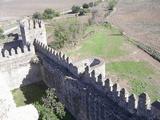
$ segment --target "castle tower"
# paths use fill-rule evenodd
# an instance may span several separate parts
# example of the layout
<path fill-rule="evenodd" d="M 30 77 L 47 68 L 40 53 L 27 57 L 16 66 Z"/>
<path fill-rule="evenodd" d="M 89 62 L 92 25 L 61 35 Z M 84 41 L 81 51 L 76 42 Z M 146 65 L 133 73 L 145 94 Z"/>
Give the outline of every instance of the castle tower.
<path fill-rule="evenodd" d="M 21 21 L 20 22 L 20 29 L 22 37 L 24 44 L 29 43 L 33 43 L 34 40 L 37 40 L 41 42 L 46 45 L 47 45 L 46 31 L 44 22 L 42 20 L 34 19 L 35 20 L 28 18 L 25 19 Z"/>

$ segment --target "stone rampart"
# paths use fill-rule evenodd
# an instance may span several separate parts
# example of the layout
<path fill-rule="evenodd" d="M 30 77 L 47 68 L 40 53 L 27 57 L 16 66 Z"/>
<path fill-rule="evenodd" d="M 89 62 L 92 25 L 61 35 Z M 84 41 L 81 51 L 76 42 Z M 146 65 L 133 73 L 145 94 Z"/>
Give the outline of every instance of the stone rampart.
<path fill-rule="evenodd" d="M 36 57 L 34 47 L 33 45 L 28 45 L 26 46 L 14 48 L 9 49 L 11 50 L 4 50 L 4 52 L 0 54 L 0 80 L 5 80 L 7 83 L 10 89 L 12 90 L 21 86 L 30 84 L 34 82 L 40 81 L 41 80 L 39 75 L 40 75 L 39 65 L 37 64 L 33 64 L 31 63 L 34 58 Z"/>
<path fill-rule="evenodd" d="M 22 37 L 24 44 L 28 42 L 31 43 L 33 43 L 34 40 L 37 39 L 43 43 L 43 44 L 47 45 L 46 31 L 44 22 L 41 20 L 33 19 L 35 20 L 29 19 L 31 18 L 27 18 L 21 21 L 20 22 L 20 28 Z"/>
<path fill-rule="evenodd" d="M 39 57 L 41 61 L 42 66 L 42 70 L 45 83 L 50 87 L 55 87 L 57 91 L 57 94 L 59 98 L 66 106 L 69 111 L 74 115 L 77 120 L 108 120 L 106 119 L 113 120 L 155 120 L 160 119 L 159 115 L 160 110 L 157 104 L 152 104 L 151 106 L 150 100 L 147 94 L 143 93 L 137 97 L 133 94 L 129 95 L 126 89 L 120 87 L 117 83 L 113 84 L 109 78 L 103 78 L 103 74 L 96 75 L 94 70 L 90 71 L 91 67 L 86 65 L 82 73 L 82 67 L 80 70 L 78 67 L 71 63 L 70 59 L 60 52 L 58 52 L 39 42 L 35 41 L 34 45 L 35 45 L 36 52 Z"/>

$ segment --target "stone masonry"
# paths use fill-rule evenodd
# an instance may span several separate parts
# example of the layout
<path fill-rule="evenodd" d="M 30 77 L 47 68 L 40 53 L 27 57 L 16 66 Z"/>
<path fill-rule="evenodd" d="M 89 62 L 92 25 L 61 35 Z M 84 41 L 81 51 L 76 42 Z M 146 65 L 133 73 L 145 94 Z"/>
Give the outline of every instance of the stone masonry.
<path fill-rule="evenodd" d="M 22 37 L 22 46 L 15 48 L 10 47 L 10 49 L 4 50 L 6 49 L 1 50 L 0 63 L 0 74 L 5 81 L 7 85 L 11 90 L 19 87 L 23 85 L 27 85 L 42 79 L 48 87 L 55 88 L 57 95 L 59 99 L 77 120 L 160 120 L 160 102 L 156 101 L 151 104 L 150 99 L 147 93 L 143 93 L 137 97 L 133 94 L 130 95 L 125 88 L 121 88 L 117 83 L 113 84 L 111 80 L 105 76 L 105 64 L 103 60 L 99 58 L 91 58 L 76 62 L 72 62 L 71 58 L 67 57 L 66 55 L 51 48 L 47 46 L 46 34 L 45 27 L 44 23 L 40 20 L 32 20 L 28 18 L 20 22 L 20 26 Z M 34 62 L 36 57 L 40 58 L 38 64 Z"/>

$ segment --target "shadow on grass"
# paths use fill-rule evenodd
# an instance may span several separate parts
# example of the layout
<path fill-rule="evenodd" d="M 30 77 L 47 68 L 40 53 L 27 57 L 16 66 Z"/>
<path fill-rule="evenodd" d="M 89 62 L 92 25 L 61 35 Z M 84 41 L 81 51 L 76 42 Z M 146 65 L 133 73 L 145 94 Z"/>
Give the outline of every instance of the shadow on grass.
<path fill-rule="evenodd" d="M 25 104 L 29 104 L 34 103 L 41 100 L 42 97 L 45 96 L 46 93 L 44 92 L 47 90 L 47 86 L 41 81 L 42 82 L 39 82 L 26 86 L 20 88 L 20 89 L 23 93 L 24 96 L 26 100 L 24 102 Z"/>
<path fill-rule="evenodd" d="M 21 92 L 22 90 L 23 95 L 25 98 L 25 99 L 24 103 L 27 104 L 35 104 L 33 103 L 37 102 L 41 103 L 42 96 L 43 98 L 46 94 L 46 91 L 48 87 L 45 85 L 43 81 L 42 81 L 40 82 L 39 82 L 26 86 L 20 88 Z M 71 114 L 65 109 L 66 113 L 66 114 L 62 120 L 75 120 Z"/>

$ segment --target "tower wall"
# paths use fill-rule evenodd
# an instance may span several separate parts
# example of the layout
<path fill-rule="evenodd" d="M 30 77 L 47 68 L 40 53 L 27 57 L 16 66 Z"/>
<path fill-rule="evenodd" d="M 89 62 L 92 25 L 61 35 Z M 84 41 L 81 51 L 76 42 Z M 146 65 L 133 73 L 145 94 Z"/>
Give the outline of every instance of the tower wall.
<path fill-rule="evenodd" d="M 3 81 L 5 80 L 11 91 L 12 90 L 16 88 L 18 88 L 21 86 L 27 85 L 41 80 L 39 64 L 33 64 L 32 61 L 36 56 L 35 53 L 34 46 L 25 46 L 22 48 L 18 47 L 15 49 L 16 48 L 12 48 L 9 50 L 5 50 L 2 55 L 2 52 L 0 55 L 0 80 Z"/>
<path fill-rule="evenodd" d="M 33 43 L 34 40 L 38 40 L 44 44 L 47 45 L 46 31 L 44 22 L 40 20 L 36 19 L 32 20 L 32 19 L 27 18 L 21 21 L 20 22 L 20 29 L 22 37 L 24 44 L 28 43 L 26 42 L 31 43 Z"/>

